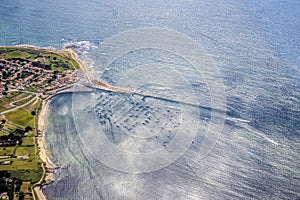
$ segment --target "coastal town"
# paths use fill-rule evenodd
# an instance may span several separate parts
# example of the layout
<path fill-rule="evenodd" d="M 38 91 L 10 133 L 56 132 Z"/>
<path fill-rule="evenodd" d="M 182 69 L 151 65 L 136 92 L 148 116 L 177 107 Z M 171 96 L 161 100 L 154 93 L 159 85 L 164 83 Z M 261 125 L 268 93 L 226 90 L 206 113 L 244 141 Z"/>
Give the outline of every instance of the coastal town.
<path fill-rule="evenodd" d="M 50 52 L 33 56 L 30 54 L 26 54 L 19 52 L 13 51 L 5 54 L 1 54 L 0 59 L 0 70 L 1 68 L 0 76 L 1 80 L 0 84 L 1 98 L 5 97 L 8 91 L 23 91 L 32 92 L 40 94 L 40 98 L 44 99 L 55 92 L 57 90 L 68 86 L 76 81 L 76 75 L 69 63 L 63 62 L 63 57 L 57 54 Z M 75 69 L 75 64 L 71 63 L 74 67 Z"/>
<path fill-rule="evenodd" d="M 46 178 L 49 167 L 43 157 L 44 151 L 42 142 L 42 121 L 39 117 L 43 114 L 47 100 L 59 92 L 72 87 L 80 75 L 80 64 L 69 50 L 59 51 L 44 49 L 40 49 L 33 47 L 0 47 L 0 199 L 40 199 L 38 191 L 34 189 L 46 183 L 45 176 Z"/>
<path fill-rule="evenodd" d="M 25 46 L 18 46 L 14 47 L 0 47 L 0 199 L 19 200 L 46 199 L 41 189 L 44 186 L 54 182 L 53 171 L 61 167 L 52 164 L 49 160 L 44 137 L 45 121 L 49 105 L 53 97 L 58 94 L 74 92 L 90 92 L 96 89 L 116 93 L 136 94 L 143 95 L 133 90 L 113 86 L 99 79 L 85 66 L 80 62 L 75 52 L 69 48 L 62 51 Z"/>

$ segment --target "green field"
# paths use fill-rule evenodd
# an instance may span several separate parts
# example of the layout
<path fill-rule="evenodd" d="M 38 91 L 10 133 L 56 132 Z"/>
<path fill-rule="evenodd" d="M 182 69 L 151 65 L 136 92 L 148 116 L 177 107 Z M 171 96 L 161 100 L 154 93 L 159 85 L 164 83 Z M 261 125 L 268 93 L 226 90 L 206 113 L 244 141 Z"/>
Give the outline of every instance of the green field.
<path fill-rule="evenodd" d="M 16 147 L 0 147 L 0 156 L 10 155 L 14 155 L 14 154 Z M 0 168 L 1 170 L 1 166 Z"/>
<path fill-rule="evenodd" d="M 32 96 L 23 99 L 14 103 L 15 105 L 19 106 L 24 104 L 28 102 L 35 97 L 33 96 L 35 95 L 30 95 Z"/>
<path fill-rule="evenodd" d="M 34 125 L 34 116 L 32 116 L 30 112 L 29 112 L 23 108 L 21 108 L 11 112 L 10 112 L 5 115 L 8 120 L 21 127 L 26 128 L 24 127 L 29 126 L 33 127 Z"/>
<path fill-rule="evenodd" d="M 10 104 L 12 102 L 23 98 L 26 97 L 27 93 L 11 92 L 13 93 L 9 93 L 5 98 L 0 98 L 0 112 L 4 111 L 12 107 Z"/>
<path fill-rule="evenodd" d="M 21 193 L 15 192 L 15 198 L 18 199 L 18 195 L 25 193 L 25 199 L 33 199 L 31 188 L 34 184 L 40 181 L 44 173 L 43 164 L 37 154 L 37 150 L 36 137 L 38 136 L 37 125 L 38 121 L 37 119 L 42 101 L 39 97 L 43 96 L 47 91 L 47 86 L 51 86 L 52 80 L 63 81 L 59 83 L 70 84 L 74 82 L 62 78 L 81 68 L 78 61 L 74 59 L 72 53 L 68 51 L 59 51 L 35 48 L 33 47 L 0 47 L 0 59 L 4 59 L 6 64 L 9 62 L 17 65 L 7 65 L 5 69 L 10 73 L 2 90 L 2 94 L 7 96 L 0 98 L 0 112 L 9 111 L 0 116 L 0 134 L 2 141 L 2 145 L 16 145 L 14 146 L 0 146 L 0 170 L 6 170 L 14 177 L 23 181 L 21 188 Z M 32 73 L 27 73 L 26 71 L 16 75 L 17 71 L 10 71 L 9 66 L 20 66 L 25 64 L 33 67 Z M 24 87 L 25 91 L 13 92 L 21 86 Z M 25 82 L 19 81 L 19 77 L 24 78 Z M 39 94 L 35 94 L 29 93 L 38 91 Z M 50 76 L 42 79 L 45 74 Z M 27 106 L 23 105 L 32 100 Z M 27 132 L 31 128 L 34 130 Z"/>
<path fill-rule="evenodd" d="M 41 179 L 43 172 L 41 165 L 41 161 L 37 155 L 37 148 L 35 144 L 35 139 L 36 131 L 28 131 L 28 136 L 22 140 L 22 144 L 20 147 L 19 145 L 11 147 L 0 147 L 0 156 L 11 155 L 20 156 L 29 155 L 29 159 L 23 160 L 22 158 L 18 158 L 0 159 L 2 161 L 11 161 L 11 165 L 0 165 L 0 170 L 6 170 L 10 172 L 14 177 L 34 183 L 39 181 Z M 8 121 L 5 125 L 12 130 L 16 128 L 23 128 L 27 126 L 35 127 L 35 116 L 31 115 L 31 111 L 35 110 L 40 106 L 41 101 L 37 102 L 37 103 L 33 102 L 30 104 L 24 107 L 8 113 L 4 115 Z"/>
<path fill-rule="evenodd" d="M 70 69 L 79 69 L 80 67 L 77 61 L 72 58 L 71 57 L 68 52 L 64 52 L 56 53 L 54 50 L 38 49 L 31 47 L 0 47 L 0 58 L 5 59 L 27 59 L 33 61 L 40 62 L 45 65 L 50 65 L 52 70 L 62 71 Z M 62 64 L 65 64 L 65 67 L 62 67 Z"/>

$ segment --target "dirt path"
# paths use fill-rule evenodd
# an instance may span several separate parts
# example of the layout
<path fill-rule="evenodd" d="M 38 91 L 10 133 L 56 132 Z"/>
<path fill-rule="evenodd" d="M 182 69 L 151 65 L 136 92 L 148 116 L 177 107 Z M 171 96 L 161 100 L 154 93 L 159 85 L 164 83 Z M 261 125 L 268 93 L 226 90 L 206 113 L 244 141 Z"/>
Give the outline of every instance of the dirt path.
<path fill-rule="evenodd" d="M 20 105 L 21 106 L 16 106 L 10 109 L 4 111 L 0 113 L 0 115 L 2 115 L 13 111 L 26 106 L 33 102 L 33 101 L 37 100 L 37 94 L 36 97 L 34 97 L 29 101 L 24 104 Z"/>

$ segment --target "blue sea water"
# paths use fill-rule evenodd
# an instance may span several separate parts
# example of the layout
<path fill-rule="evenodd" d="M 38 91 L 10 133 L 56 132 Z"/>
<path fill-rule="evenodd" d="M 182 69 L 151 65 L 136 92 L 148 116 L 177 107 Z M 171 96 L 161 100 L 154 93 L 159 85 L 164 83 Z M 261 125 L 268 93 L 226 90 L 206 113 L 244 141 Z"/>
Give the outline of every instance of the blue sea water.
<path fill-rule="evenodd" d="M 197 154 L 197 140 L 177 161 L 166 167 L 157 171 L 139 174 L 123 173 L 107 167 L 90 155 L 83 145 L 75 126 L 72 108 L 72 99 L 81 94 L 66 94 L 55 97 L 50 108 L 46 133 L 46 139 L 52 161 L 57 165 L 66 167 L 55 172 L 56 182 L 52 185 L 46 187 L 44 191 L 49 199 L 299 199 L 300 177 L 300 54 L 300 12 L 300 2 L 296 0 L 268 0 L 264 1 L 228 0 L 198 1 L 194 0 L 172 1 L 167 0 L 151 1 L 101 1 L 93 0 L 81 1 L 77 0 L 55 1 L 22 0 L 16 1 L 2 0 L 0 6 L 0 45 L 17 45 L 26 44 L 61 49 L 66 43 L 74 43 L 80 48 L 82 58 L 89 64 L 97 67 L 101 62 L 92 47 L 101 45 L 103 41 L 118 33 L 135 28 L 150 27 L 160 27 L 178 31 L 190 37 L 202 46 L 217 66 L 224 81 L 226 96 L 226 119 L 224 128 L 216 145 L 205 159 L 198 159 Z M 170 55 L 150 57 L 156 54 L 150 51 L 151 56 L 141 52 L 135 52 L 133 61 L 125 56 L 120 65 L 133 63 L 135 58 L 143 62 L 145 57 L 165 64 L 170 58 L 175 66 L 180 64 L 179 58 Z M 210 116 L 201 110 L 200 123 Z M 109 81 L 110 76 L 104 73 L 102 77 Z M 210 98 L 208 94 L 203 94 L 203 99 Z M 203 136 L 199 134 L 199 142 Z"/>

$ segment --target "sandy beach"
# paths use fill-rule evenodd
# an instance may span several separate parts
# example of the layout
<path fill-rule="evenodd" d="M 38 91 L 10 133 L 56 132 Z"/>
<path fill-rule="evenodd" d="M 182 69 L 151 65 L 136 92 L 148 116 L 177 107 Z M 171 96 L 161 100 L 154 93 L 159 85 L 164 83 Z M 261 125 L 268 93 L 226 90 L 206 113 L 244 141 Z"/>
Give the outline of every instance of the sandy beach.
<path fill-rule="evenodd" d="M 43 174 L 41 180 L 32 186 L 33 194 L 34 199 L 40 199 L 45 200 L 47 199 L 42 190 L 43 187 L 50 184 L 54 182 L 54 173 L 55 169 L 59 169 L 60 167 L 53 164 L 49 158 L 49 154 L 45 140 L 45 130 L 47 123 L 47 115 L 49 107 L 53 97 L 59 94 L 59 89 L 42 101 L 40 110 L 37 117 L 36 122 L 37 135 L 35 139 L 37 149 L 37 153 L 40 158 L 42 162 Z M 80 60 L 76 52 L 69 48 L 64 50 L 58 50 L 41 48 L 33 46 L 26 45 L 26 46 L 23 45 L 18 47 L 40 50 L 43 50 L 48 52 L 52 52 L 65 55 L 65 56 L 70 57 L 81 67 L 77 70 L 72 62 L 74 69 L 86 75 L 83 79 L 83 81 L 78 85 L 83 87 L 83 90 L 77 87 L 77 91 L 87 91 L 91 92 L 94 88 L 99 89 L 116 92 L 123 93 L 132 93 L 136 92 L 129 89 L 119 88 L 109 84 L 103 81 L 98 79 L 96 75 L 82 62 Z M 70 84 L 67 88 L 63 88 L 64 90 L 70 87 L 75 86 Z M 75 92 L 70 90 L 69 92 Z M 32 101 L 29 101 L 26 105 Z"/>
<path fill-rule="evenodd" d="M 34 194 L 34 198 L 36 199 L 47 200 L 46 196 L 43 194 L 42 189 L 43 186 L 50 184 L 54 182 L 53 171 L 59 167 L 54 165 L 49 159 L 49 152 L 47 151 L 47 147 L 45 141 L 45 131 L 47 120 L 47 115 L 50 103 L 52 99 L 56 94 L 50 96 L 45 100 L 43 100 L 40 112 L 38 116 L 38 125 L 37 127 L 39 135 L 36 137 L 36 141 L 38 149 L 38 154 L 43 163 L 43 167 L 44 173 L 42 179 L 37 183 L 33 186 Z M 89 83 L 93 83 L 99 86 L 107 89 L 116 90 L 114 87 L 102 81 L 98 80 L 95 76 L 79 59 L 76 53 L 72 49 L 60 50 L 62 51 L 56 50 L 51 50 L 51 49 L 47 51 L 54 51 L 58 53 L 65 54 L 71 57 L 78 63 L 80 67 L 80 71 L 81 71 L 85 74 L 87 79 Z M 28 46 L 31 48 L 39 48 L 30 46 Z"/>
<path fill-rule="evenodd" d="M 47 150 L 46 148 L 44 131 L 45 129 L 48 109 L 51 102 L 51 99 L 42 102 L 42 105 L 41 110 L 38 117 L 38 128 L 39 134 L 36 138 L 37 145 L 38 149 L 38 154 L 43 163 L 43 167 L 44 173 L 42 179 L 37 183 L 33 186 L 34 194 L 34 198 L 37 199 L 46 200 L 46 196 L 43 194 L 42 189 L 43 185 L 53 182 L 53 173 L 49 172 L 50 171 L 58 167 L 53 165 L 49 159 Z"/>
<path fill-rule="evenodd" d="M 37 125 L 38 135 L 36 138 L 36 142 L 38 150 L 38 155 L 42 161 L 43 163 L 43 171 L 44 171 L 42 179 L 32 187 L 34 195 L 34 199 L 42 200 L 46 200 L 47 199 L 42 190 L 43 186 L 50 184 L 54 182 L 54 176 L 53 172 L 54 170 L 59 168 L 60 167 L 56 166 L 50 161 L 49 157 L 49 153 L 46 146 L 45 139 L 45 131 L 47 120 L 47 115 L 50 103 L 51 103 L 52 99 L 55 95 L 55 94 L 50 96 L 47 99 L 42 101 L 41 109 L 38 116 Z M 77 62 L 80 66 L 81 70 L 86 71 L 85 67 L 82 62 L 80 62 L 76 54 L 73 50 L 70 49 L 58 51 L 59 50 L 53 50 L 49 49 L 48 51 L 54 51 L 63 54 L 67 54 L 77 61 Z M 34 48 L 39 49 L 39 48 L 32 46 L 27 46 L 30 48 Z"/>

